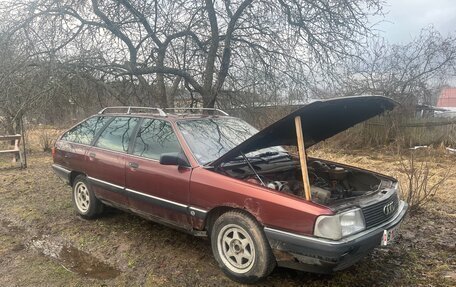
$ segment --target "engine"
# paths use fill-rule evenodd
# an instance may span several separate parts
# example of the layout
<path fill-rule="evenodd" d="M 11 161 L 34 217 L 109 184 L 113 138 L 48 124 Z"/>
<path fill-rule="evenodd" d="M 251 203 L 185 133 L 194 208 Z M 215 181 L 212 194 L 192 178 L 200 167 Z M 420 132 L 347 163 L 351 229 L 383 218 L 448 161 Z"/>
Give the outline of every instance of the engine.
<path fill-rule="evenodd" d="M 309 178 L 311 185 L 331 191 L 331 199 L 342 199 L 351 196 L 351 193 L 354 188 L 350 185 L 348 179 L 349 171 L 341 167 L 330 165 L 320 161 L 313 161 L 309 170 Z"/>
<path fill-rule="evenodd" d="M 362 195 L 368 192 L 373 192 L 381 188 L 382 180 L 374 174 L 360 170 L 354 169 L 350 169 L 321 160 L 312 159 L 308 161 L 308 171 L 312 200 L 321 204 L 330 204 L 339 200 Z M 305 197 L 300 166 L 299 161 L 284 161 L 271 163 L 267 162 L 256 162 L 253 164 L 238 164 L 222 170 L 227 175 L 255 184 L 267 187 L 267 188 L 301 197 Z M 391 183 L 391 181 L 386 180 L 384 184 Z"/>
<path fill-rule="evenodd" d="M 308 171 L 311 188 L 311 195 L 314 202 L 325 204 L 333 200 L 345 198 L 351 196 L 351 192 L 353 189 L 349 184 L 347 179 L 348 171 L 341 167 L 331 166 L 325 163 L 318 161 L 313 161 L 308 168 Z M 265 174 L 259 175 L 260 179 L 255 175 L 250 175 L 243 180 L 253 183 L 265 186 L 270 189 L 295 195 L 296 196 L 304 197 L 304 190 L 301 173 L 299 169 L 294 169 L 285 172 L 270 174 Z"/>

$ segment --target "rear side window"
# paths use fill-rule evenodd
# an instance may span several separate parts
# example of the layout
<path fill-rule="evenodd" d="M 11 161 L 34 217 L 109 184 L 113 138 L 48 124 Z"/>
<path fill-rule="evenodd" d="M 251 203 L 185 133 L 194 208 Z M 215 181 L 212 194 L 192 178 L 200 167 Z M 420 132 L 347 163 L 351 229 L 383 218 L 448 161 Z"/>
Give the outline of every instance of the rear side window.
<path fill-rule="evenodd" d="M 178 140 L 169 122 L 155 119 L 144 119 L 138 132 L 134 147 L 133 154 L 144 157 L 158 160 L 161 154 L 163 153 L 180 152 L 181 150 Z"/>
<path fill-rule="evenodd" d="M 96 135 L 111 117 L 92 117 L 73 128 L 62 136 L 62 140 L 77 143 L 90 145 Z"/>
<path fill-rule="evenodd" d="M 105 148 L 110 150 L 122 152 L 127 152 L 131 135 L 133 132 L 135 127 L 139 120 L 138 118 L 124 117 L 117 117 L 107 126 L 101 134 L 95 145 L 96 146 L 101 148 Z"/>

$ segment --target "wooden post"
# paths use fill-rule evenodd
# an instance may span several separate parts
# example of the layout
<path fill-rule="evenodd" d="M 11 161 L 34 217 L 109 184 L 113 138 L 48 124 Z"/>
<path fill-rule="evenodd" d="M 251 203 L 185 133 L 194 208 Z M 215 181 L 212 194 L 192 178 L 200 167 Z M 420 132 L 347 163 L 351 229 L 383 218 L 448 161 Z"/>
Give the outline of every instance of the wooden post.
<path fill-rule="evenodd" d="M 24 127 L 23 118 L 22 116 L 20 120 L 21 128 L 22 139 L 23 151 L 22 153 L 23 161 L 21 157 L 21 164 L 23 168 L 27 168 L 27 163 L 26 146 L 26 145 L 25 139 L 26 135 Z"/>
<path fill-rule="evenodd" d="M 311 199 L 311 195 L 310 184 L 308 174 L 307 162 L 306 157 L 305 147 L 303 133 L 302 131 L 301 118 L 300 116 L 296 116 L 295 119 L 295 123 L 297 139 L 298 149 L 300 161 L 302 176 L 304 188 L 304 192 L 306 199 L 306 200 L 310 201 Z"/>
<path fill-rule="evenodd" d="M 14 144 L 14 150 L 17 151 L 17 154 L 15 154 L 14 153 L 12 162 L 14 163 L 18 162 L 17 161 L 18 156 L 20 159 L 20 149 L 19 145 L 20 141 L 21 138 L 19 137 L 15 139 Z M 21 163 L 22 165 L 22 162 Z"/>

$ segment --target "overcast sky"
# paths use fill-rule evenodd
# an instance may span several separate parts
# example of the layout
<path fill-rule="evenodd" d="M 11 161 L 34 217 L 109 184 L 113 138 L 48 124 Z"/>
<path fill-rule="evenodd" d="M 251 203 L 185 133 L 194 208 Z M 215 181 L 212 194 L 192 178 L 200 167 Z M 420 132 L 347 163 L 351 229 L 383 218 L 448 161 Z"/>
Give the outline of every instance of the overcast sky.
<path fill-rule="evenodd" d="M 407 42 L 418 35 L 421 29 L 432 24 L 444 37 L 451 33 L 456 33 L 456 0 L 386 0 L 385 12 L 389 12 L 386 16 L 386 20 L 375 27 L 384 32 L 382 33 L 390 42 L 395 43 Z"/>

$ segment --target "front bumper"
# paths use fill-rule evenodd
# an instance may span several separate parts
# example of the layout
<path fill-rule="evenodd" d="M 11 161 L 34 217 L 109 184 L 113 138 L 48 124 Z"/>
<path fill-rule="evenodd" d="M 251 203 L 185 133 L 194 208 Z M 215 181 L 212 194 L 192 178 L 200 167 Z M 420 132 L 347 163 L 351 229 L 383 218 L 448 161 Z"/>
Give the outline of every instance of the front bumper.
<path fill-rule="evenodd" d="M 318 273 L 330 273 L 350 267 L 357 262 L 380 244 L 384 230 L 390 229 L 400 224 L 406 213 L 408 206 L 404 201 L 400 201 L 398 210 L 395 216 L 388 221 L 380 225 L 342 239 L 337 241 L 296 234 L 266 227 L 263 229 L 266 235 L 277 259 L 278 265 L 295 269 Z"/>

